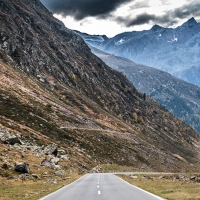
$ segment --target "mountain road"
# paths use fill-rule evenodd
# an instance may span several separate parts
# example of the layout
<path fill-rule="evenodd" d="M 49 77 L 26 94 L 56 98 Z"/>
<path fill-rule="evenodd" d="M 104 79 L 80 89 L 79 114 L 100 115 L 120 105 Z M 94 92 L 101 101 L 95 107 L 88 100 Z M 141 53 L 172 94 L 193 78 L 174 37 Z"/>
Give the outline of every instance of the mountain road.
<path fill-rule="evenodd" d="M 145 191 L 126 182 L 111 173 L 107 173 L 107 174 L 102 173 L 100 174 L 88 174 L 84 176 L 76 181 L 64 187 L 59 190 L 40 199 L 41 200 L 56 200 L 54 199 L 63 200 L 67 200 L 65 199 L 72 200 L 164 200 L 164 199 L 155 195 Z"/>

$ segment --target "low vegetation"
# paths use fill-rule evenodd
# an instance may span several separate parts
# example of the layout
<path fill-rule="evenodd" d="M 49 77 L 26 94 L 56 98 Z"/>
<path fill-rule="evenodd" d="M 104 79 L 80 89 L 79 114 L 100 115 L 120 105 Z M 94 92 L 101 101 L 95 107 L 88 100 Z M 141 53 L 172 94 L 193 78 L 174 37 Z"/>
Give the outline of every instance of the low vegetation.
<path fill-rule="evenodd" d="M 130 176 L 120 175 L 118 176 L 133 185 L 141 188 L 152 193 L 162 197 L 165 199 L 170 200 L 200 200 L 200 189 L 199 191 L 200 184 L 200 180 L 193 180 L 195 181 L 190 180 L 191 174 L 187 174 L 181 175 L 175 174 L 177 175 L 160 175 L 148 176 L 142 175 Z M 187 177 L 180 180 L 179 175 L 180 177 L 182 176 Z M 199 176 L 199 173 L 198 175 L 193 176 L 191 177 Z"/>
<path fill-rule="evenodd" d="M 57 190 L 62 187 L 63 187 L 81 177 L 81 175 L 77 173 L 72 173 L 74 174 L 67 174 L 70 176 L 66 178 L 56 178 L 52 179 L 51 177 L 45 178 L 40 179 L 42 180 L 25 180 L 25 181 L 18 179 L 20 180 L 5 180 L 0 182 L 0 200 L 38 200 L 38 199 L 47 195 Z M 56 181 L 56 184 L 53 182 Z"/>

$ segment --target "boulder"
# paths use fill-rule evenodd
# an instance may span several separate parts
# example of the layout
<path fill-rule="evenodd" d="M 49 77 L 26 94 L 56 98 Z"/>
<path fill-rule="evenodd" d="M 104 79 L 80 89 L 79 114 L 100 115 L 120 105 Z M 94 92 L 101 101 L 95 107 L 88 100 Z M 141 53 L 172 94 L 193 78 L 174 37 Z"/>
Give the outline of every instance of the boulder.
<path fill-rule="evenodd" d="M 66 151 L 62 149 L 58 149 L 58 153 L 61 155 L 65 155 L 66 153 Z"/>
<path fill-rule="evenodd" d="M 69 157 L 66 155 L 61 155 L 60 158 L 65 161 L 69 161 Z"/>
<path fill-rule="evenodd" d="M 52 164 L 50 167 L 51 169 L 56 170 L 61 170 L 63 168 L 59 165 Z"/>
<path fill-rule="evenodd" d="M 41 179 L 39 175 L 35 174 L 32 174 L 32 177 L 36 179 Z"/>
<path fill-rule="evenodd" d="M 65 177 L 66 176 L 66 172 L 63 170 L 59 170 L 55 172 L 55 175 Z"/>
<path fill-rule="evenodd" d="M 9 169 L 8 164 L 7 163 L 3 163 L 2 166 L 2 168 L 6 170 Z"/>
<path fill-rule="evenodd" d="M 50 160 L 51 163 L 56 165 L 60 160 L 59 158 L 55 157 Z"/>
<path fill-rule="evenodd" d="M 16 164 L 15 162 L 14 170 L 18 172 L 24 173 L 28 173 L 29 174 L 30 173 L 30 169 L 29 164 L 28 164 L 25 162 L 17 162 Z"/>
<path fill-rule="evenodd" d="M 20 175 L 19 174 L 19 178 L 23 180 L 25 180 L 30 179 L 30 178 L 29 174 L 25 173 Z M 16 178 L 17 178 L 17 177 L 16 176 Z"/>
<path fill-rule="evenodd" d="M 49 167 L 52 163 L 51 162 L 52 156 L 48 156 L 44 158 L 41 163 L 41 166 L 44 166 Z"/>
<path fill-rule="evenodd" d="M 4 141 L 4 144 L 8 144 L 12 145 L 17 144 L 22 144 L 19 138 L 17 137 L 12 137 L 14 138 L 9 138 Z"/>
<path fill-rule="evenodd" d="M 57 156 L 58 152 L 58 146 L 53 144 L 48 145 L 46 148 L 45 146 L 44 153 L 47 155 L 52 155 Z"/>
<path fill-rule="evenodd" d="M 61 166 L 59 165 L 57 165 L 57 164 L 59 160 L 60 159 L 50 155 L 48 156 L 44 159 L 42 160 L 41 165 L 42 166 L 48 167 L 55 170 L 61 170 Z"/>

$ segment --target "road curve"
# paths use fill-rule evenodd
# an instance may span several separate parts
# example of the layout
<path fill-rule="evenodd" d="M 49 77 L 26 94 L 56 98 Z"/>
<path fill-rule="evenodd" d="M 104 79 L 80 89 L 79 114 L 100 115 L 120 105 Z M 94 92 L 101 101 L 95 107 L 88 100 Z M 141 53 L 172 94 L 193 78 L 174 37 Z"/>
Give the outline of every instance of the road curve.
<path fill-rule="evenodd" d="M 85 176 L 55 192 L 46 196 L 46 197 L 41 198 L 40 200 L 72 200 L 165 200 L 162 198 L 147 192 L 141 189 L 131 185 L 116 176 L 112 174 L 87 174 Z"/>

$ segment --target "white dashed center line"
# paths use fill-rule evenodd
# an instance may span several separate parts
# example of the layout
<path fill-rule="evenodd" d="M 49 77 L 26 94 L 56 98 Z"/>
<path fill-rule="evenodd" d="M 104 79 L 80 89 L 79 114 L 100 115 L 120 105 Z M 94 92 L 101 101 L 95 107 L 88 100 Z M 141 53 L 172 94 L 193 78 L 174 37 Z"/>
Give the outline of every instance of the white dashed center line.
<path fill-rule="evenodd" d="M 99 196 L 101 193 L 99 190 L 98 192 Z"/>

